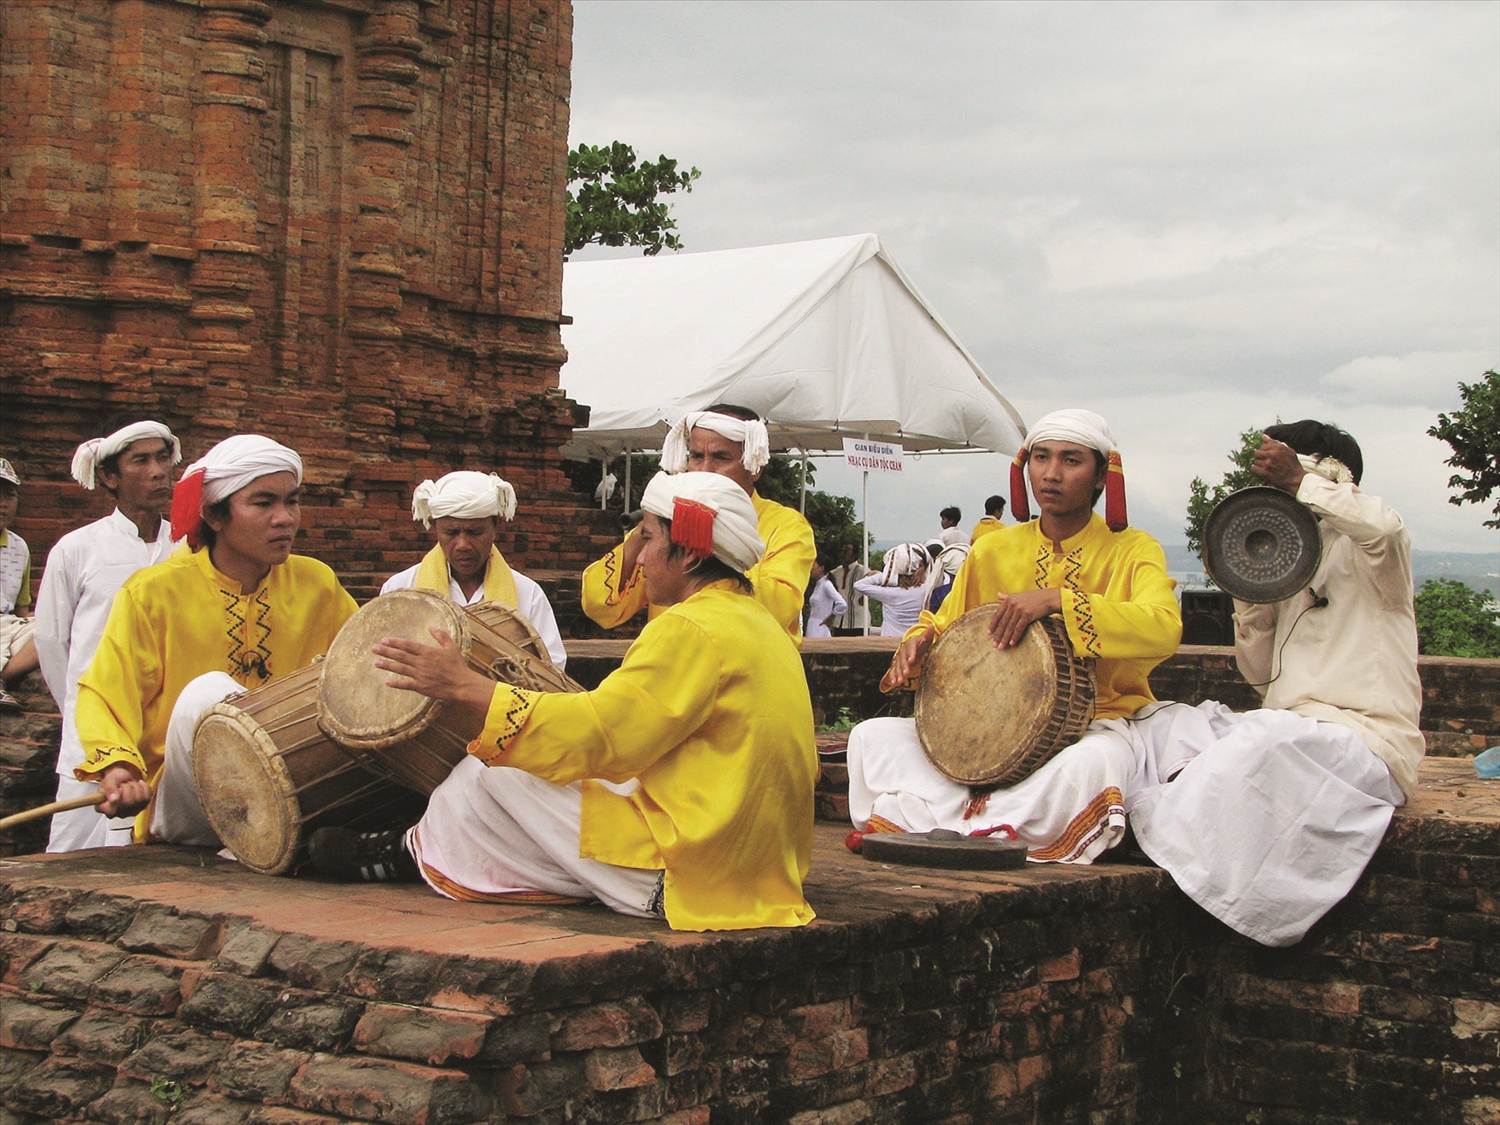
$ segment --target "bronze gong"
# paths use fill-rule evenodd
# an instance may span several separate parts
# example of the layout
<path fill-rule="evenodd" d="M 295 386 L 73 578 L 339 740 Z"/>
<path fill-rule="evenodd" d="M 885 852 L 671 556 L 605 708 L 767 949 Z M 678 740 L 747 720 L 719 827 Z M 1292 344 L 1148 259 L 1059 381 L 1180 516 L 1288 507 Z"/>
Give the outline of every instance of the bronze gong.
<path fill-rule="evenodd" d="M 1205 568 L 1215 584 L 1240 600 L 1253 603 L 1279 602 L 1306 587 L 1317 570 L 1322 549 L 1317 519 L 1310 509 L 1284 490 L 1267 486 L 1256 486 L 1237 491 L 1220 502 L 1209 515 L 1203 535 Z"/>

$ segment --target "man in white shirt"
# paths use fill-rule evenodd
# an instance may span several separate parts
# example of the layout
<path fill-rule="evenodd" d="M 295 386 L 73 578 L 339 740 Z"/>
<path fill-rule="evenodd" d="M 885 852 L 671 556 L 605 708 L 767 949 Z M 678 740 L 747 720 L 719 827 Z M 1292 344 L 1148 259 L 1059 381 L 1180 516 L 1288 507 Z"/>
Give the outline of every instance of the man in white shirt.
<path fill-rule="evenodd" d="M 865 635 L 869 620 L 868 604 L 864 596 L 855 591 L 854 584 L 870 573 L 869 568 L 859 561 L 857 549 L 853 543 L 845 542 L 840 546 L 840 565 L 828 571 L 830 580 L 847 605 L 845 613 L 835 618 L 832 624 L 833 636 Z"/>
<path fill-rule="evenodd" d="M 970 541 L 969 536 L 958 525 L 961 518 L 961 509 L 955 506 L 949 506 L 940 511 L 940 522 L 942 529 L 939 537 L 945 547 L 961 544 L 967 545 Z"/>
<path fill-rule="evenodd" d="M 96 791 L 96 783 L 75 781 L 74 769 L 83 763 L 84 753 L 75 722 L 79 679 L 93 657 L 118 590 L 132 574 L 165 558 L 174 545 L 165 516 L 173 495 L 172 468 L 180 459 L 180 442 L 163 423 L 141 420 L 116 428 L 107 436 L 80 444 L 72 462 L 72 475 L 88 491 L 100 486 L 114 497 L 117 508 L 109 515 L 63 536 L 51 549 L 38 595 L 35 640 L 42 673 L 62 714 L 62 734 L 58 764 L 60 801 Z M 111 820 L 88 807 L 53 815 L 47 851 L 58 852 L 131 843 L 131 820 Z"/>
<path fill-rule="evenodd" d="M 414 587 L 447 594 L 456 605 L 468 606 L 491 600 L 516 610 L 527 619 L 542 640 L 555 667 L 565 668 L 566 654 L 551 605 L 538 584 L 509 566 L 495 545 L 499 519 L 511 520 L 517 507 L 514 489 L 497 475 L 462 470 L 418 485 L 413 498 L 413 518 L 432 530 L 436 545 L 420 563 L 394 575 L 383 584 L 381 594 Z"/>

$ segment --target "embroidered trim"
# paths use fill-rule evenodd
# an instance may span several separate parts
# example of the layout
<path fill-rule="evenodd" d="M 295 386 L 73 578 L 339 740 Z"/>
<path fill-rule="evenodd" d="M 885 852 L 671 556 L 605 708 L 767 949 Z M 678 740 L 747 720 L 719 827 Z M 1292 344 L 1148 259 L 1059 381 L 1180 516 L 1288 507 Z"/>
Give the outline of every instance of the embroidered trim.
<path fill-rule="evenodd" d="M 1112 819 L 1117 818 L 1124 824 L 1125 813 L 1122 794 L 1119 788 L 1108 785 L 1085 808 L 1072 819 L 1060 837 L 1047 847 L 1030 851 L 1028 859 L 1045 862 L 1072 862 L 1084 853 L 1104 833 Z"/>
<path fill-rule="evenodd" d="M 881 833 L 905 833 L 907 830 L 892 822 L 877 815 L 872 815 L 864 834 Z"/>
<path fill-rule="evenodd" d="M 491 903 L 571 905 L 582 905 L 594 900 L 566 896 L 535 890 L 521 890 L 506 892 L 481 892 L 466 887 L 452 880 L 431 866 L 421 863 L 421 870 L 424 878 L 433 889 L 445 896 L 457 901 Z"/>
<path fill-rule="evenodd" d="M 1043 589 L 1047 587 L 1047 583 L 1050 573 L 1050 565 L 1051 551 L 1044 539 L 1038 543 L 1036 556 L 1034 562 L 1034 584 L 1037 589 Z"/>
<path fill-rule="evenodd" d="M 262 587 L 251 599 L 220 588 L 228 623 L 225 633 L 228 643 L 227 662 L 229 674 L 238 682 L 247 687 L 258 686 L 271 678 L 269 638 L 271 634 L 271 607 L 266 589 Z M 252 624 L 249 611 L 253 605 L 255 612 Z M 249 640 L 253 629 L 255 636 L 254 643 Z"/>
<path fill-rule="evenodd" d="M 493 742 L 479 737 L 469 744 L 467 752 L 488 765 L 501 764 L 507 743 L 517 735 L 524 726 L 538 694 L 521 689 L 500 681 L 495 687 L 510 692 L 498 733 Z M 496 704 L 492 698 L 491 713 Z"/>
<path fill-rule="evenodd" d="M 609 552 L 603 559 L 605 592 L 605 605 L 612 606 L 618 604 L 634 587 L 639 579 L 639 567 L 631 574 L 628 581 L 621 586 L 617 560 L 617 550 L 623 558 L 623 546 Z"/>
<path fill-rule="evenodd" d="M 1078 632 L 1083 643 L 1084 655 L 1097 658 L 1101 655 L 1101 641 L 1092 614 L 1092 606 L 1086 595 L 1073 591 L 1072 605 Z"/>

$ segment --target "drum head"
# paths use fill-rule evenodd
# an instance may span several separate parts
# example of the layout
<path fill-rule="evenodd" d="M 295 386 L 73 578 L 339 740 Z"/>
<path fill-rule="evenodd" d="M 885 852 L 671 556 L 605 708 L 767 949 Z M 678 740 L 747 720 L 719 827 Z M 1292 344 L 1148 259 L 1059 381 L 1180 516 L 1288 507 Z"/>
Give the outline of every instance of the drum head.
<path fill-rule="evenodd" d="M 212 706 L 199 721 L 193 739 L 192 764 L 200 803 L 221 840 L 245 866 L 263 874 L 281 874 L 293 866 L 301 841 L 300 818 L 295 800 L 294 784 L 271 738 L 254 718 L 227 702 Z"/>
<path fill-rule="evenodd" d="M 1209 575 L 1218 586 L 1244 602 L 1269 603 L 1283 600 L 1309 584 L 1319 564 L 1322 543 L 1315 515 L 1304 505 L 1283 490 L 1265 485 L 1235 491 L 1212 510 L 1205 526 L 1203 562 Z"/>
<path fill-rule="evenodd" d="M 434 643 L 428 627 L 440 628 L 456 641 L 466 658 L 473 643 L 460 610 L 445 597 L 424 590 L 408 589 L 384 594 L 359 609 L 341 629 L 324 660 L 319 695 L 318 725 L 332 738 L 350 748 L 380 748 L 412 738 L 429 725 L 440 703 L 415 692 L 387 687 L 388 673 L 376 669 L 371 647 L 384 637 L 401 637 L 427 644 Z"/>
<path fill-rule="evenodd" d="M 1070 656 L 1062 621 L 1047 617 L 1027 628 L 1019 645 L 1002 651 L 994 647 L 988 632 L 994 605 L 972 609 L 938 638 L 923 667 L 915 707 L 917 732 L 925 753 L 936 769 L 961 784 L 984 786 L 1013 784 L 1027 776 L 1052 753 L 1075 740 L 1091 719 L 1095 685 L 1089 668 Z"/>

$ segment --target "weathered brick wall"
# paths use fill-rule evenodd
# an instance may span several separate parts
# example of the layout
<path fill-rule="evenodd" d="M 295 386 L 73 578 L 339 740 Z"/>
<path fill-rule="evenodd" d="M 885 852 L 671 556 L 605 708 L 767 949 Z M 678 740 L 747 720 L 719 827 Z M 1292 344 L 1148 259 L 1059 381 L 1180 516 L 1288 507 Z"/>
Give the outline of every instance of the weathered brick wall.
<path fill-rule="evenodd" d="M 359 1120 L 401 1125 L 455 1125 L 475 1121 L 660 1121 L 680 1125 L 893 1121 L 1202 1122 L 1203 1022 L 1180 978 L 1189 947 L 1211 931 L 1154 870 L 1121 867 L 994 878 L 882 869 L 850 856 L 818 863 L 820 922 L 805 930 L 712 935 L 667 934 L 655 923 L 615 918 L 600 910 L 532 912 L 440 902 L 420 888 L 380 888 L 345 909 L 421 910 L 436 932 L 425 938 L 327 940 L 278 931 L 247 915 L 268 899 L 249 875 L 217 863 L 197 875 L 191 853 L 161 848 L 163 867 L 115 872 L 128 885 L 146 877 L 159 887 L 140 896 L 107 888 L 103 871 L 0 873 L 0 1101 L 14 1113 L 55 1120 L 239 1125 Z M 338 913 L 317 883 L 285 881 L 285 915 Z M 176 908 L 158 900 L 163 881 L 193 885 Z M 445 935 L 438 920 L 468 911 L 469 927 Z"/>
<path fill-rule="evenodd" d="M 518 488 L 523 510 L 500 544 L 517 561 L 579 568 L 612 538 L 562 474 L 557 449 L 587 413 L 558 392 L 571 11 L 565 0 L 320 0 L 316 1 L 30 0 L 0 7 L 0 369 L 5 449 L 25 479 L 19 528 L 41 558 L 59 535 L 105 510 L 105 499 L 85 497 L 66 477 L 73 447 L 117 410 L 152 414 L 175 427 L 190 458 L 235 430 L 264 431 L 299 449 L 308 464 L 306 531 L 299 549 L 329 562 L 359 591 L 415 560 L 426 543 L 409 516 L 412 485 L 458 467 L 498 470 Z"/>

